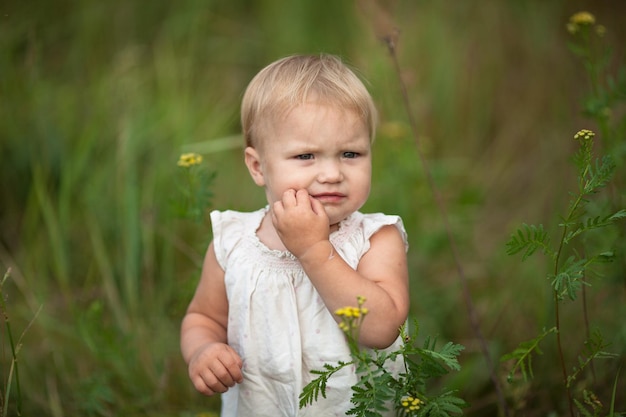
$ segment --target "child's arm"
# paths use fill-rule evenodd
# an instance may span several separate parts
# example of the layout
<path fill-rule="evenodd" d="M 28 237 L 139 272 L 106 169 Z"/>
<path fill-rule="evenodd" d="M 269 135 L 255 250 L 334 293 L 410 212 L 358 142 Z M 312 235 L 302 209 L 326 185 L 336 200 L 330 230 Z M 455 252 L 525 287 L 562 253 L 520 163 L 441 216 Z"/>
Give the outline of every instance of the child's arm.
<path fill-rule="evenodd" d="M 397 337 L 401 326 L 405 323 L 409 310 L 408 276 L 405 245 L 399 232 L 395 226 L 385 226 L 371 237 L 369 250 L 361 259 L 356 270 L 352 269 L 335 251 L 329 239 L 329 229 L 328 218 L 321 203 L 310 197 L 305 190 L 300 190 L 296 193 L 292 190 L 285 193 L 282 200 L 274 203 L 272 211 L 274 224 L 278 233 L 288 250 L 298 258 L 303 268 L 321 296 L 331 313 L 342 307 L 355 305 L 357 296 L 366 297 L 365 305 L 369 311 L 360 332 L 360 342 L 366 346 L 376 348 L 385 348 L 392 344 Z"/>
<path fill-rule="evenodd" d="M 212 242 L 207 251 L 203 266 L 202 275 L 194 296 L 188 308 L 181 327 L 181 349 L 183 357 L 189 367 L 189 376 L 196 389 L 206 395 L 225 392 L 229 388 L 242 381 L 242 361 L 238 354 L 227 344 L 227 331 L 228 303 L 224 283 L 224 273 L 216 258 Z"/>

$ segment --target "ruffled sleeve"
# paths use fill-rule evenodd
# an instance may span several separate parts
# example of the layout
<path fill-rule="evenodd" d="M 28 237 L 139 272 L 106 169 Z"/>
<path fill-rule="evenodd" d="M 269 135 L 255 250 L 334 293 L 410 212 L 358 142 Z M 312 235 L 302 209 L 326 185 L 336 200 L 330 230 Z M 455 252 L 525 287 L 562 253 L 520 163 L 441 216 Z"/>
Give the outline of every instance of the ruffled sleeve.
<path fill-rule="evenodd" d="M 241 239 L 245 235 L 244 231 L 245 227 L 245 219 L 242 214 L 235 211 L 219 211 L 215 210 L 210 213 L 213 235 L 213 242 L 216 258 L 220 266 L 225 270 L 227 266 L 229 255 Z"/>
<path fill-rule="evenodd" d="M 405 246 L 405 250 L 408 250 L 408 244 L 407 235 L 402 221 L 400 217 L 395 215 L 386 215 L 381 213 L 365 214 L 356 212 L 343 222 L 339 230 L 331 235 L 331 241 L 343 258 L 352 268 L 356 269 L 361 258 L 370 249 L 370 238 L 384 226 L 392 225 L 396 227 L 400 233 Z"/>
<path fill-rule="evenodd" d="M 363 254 L 369 249 L 369 242 L 370 238 L 384 226 L 391 225 L 395 226 L 400 233 L 405 246 L 405 251 L 408 251 L 408 237 L 402 220 L 399 216 L 393 215 L 387 215 L 380 213 L 370 214 L 364 215 L 363 222 L 363 230 L 364 238 L 367 243 L 364 249 Z"/>

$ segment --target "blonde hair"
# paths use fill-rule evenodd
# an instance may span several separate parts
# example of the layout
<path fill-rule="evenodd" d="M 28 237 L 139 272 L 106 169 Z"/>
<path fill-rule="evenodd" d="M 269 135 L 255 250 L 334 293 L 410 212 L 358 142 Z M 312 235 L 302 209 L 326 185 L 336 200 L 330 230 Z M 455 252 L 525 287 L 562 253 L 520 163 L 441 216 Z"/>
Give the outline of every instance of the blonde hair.
<path fill-rule="evenodd" d="M 322 55 L 297 55 L 286 57 L 272 63 L 260 71 L 250 82 L 244 94 L 241 109 L 241 123 L 247 147 L 258 145 L 267 123 L 275 122 L 293 108 L 308 101 L 314 96 L 316 102 L 337 106 L 354 111 L 360 116 L 369 129 L 370 140 L 373 140 L 376 128 L 377 114 L 373 100 L 363 83 L 350 68 L 334 55 L 320 54 Z"/>

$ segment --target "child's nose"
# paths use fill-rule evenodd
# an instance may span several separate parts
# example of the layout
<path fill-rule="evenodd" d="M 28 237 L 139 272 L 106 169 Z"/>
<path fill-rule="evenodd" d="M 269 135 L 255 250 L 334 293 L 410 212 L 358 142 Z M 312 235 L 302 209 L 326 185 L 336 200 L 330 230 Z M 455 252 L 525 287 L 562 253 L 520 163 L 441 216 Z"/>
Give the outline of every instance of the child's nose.
<path fill-rule="evenodd" d="M 339 161 L 331 160 L 333 161 L 326 161 L 322 164 L 320 164 L 320 170 L 318 174 L 318 181 L 322 183 L 333 182 L 338 182 L 343 179 L 343 175 Z"/>

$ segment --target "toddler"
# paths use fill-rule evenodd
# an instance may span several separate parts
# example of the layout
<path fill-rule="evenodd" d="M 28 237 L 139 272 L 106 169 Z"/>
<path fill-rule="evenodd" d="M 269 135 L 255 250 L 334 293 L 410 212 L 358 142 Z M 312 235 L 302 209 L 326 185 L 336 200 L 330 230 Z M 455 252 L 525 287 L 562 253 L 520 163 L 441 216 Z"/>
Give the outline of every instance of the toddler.
<path fill-rule="evenodd" d="M 362 214 L 359 210 L 368 198 L 371 182 L 371 147 L 376 125 L 376 112 L 371 96 L 359 78 L 337 57 L 330 55 L 296 55 L 278 60 L 260 71 L 249 84 L 242 100 L 241 119 L 246 145 L 244 155 L 245 163 L 254 182 L 265 190 L 268 205 L 254 212 L 216 211 L 211 212 L 213 240 L 208 247 L 199 284 L 182 322 L 181 347 L 195 389 L 206 395 L 222 394 L 222 416 L 343 416 L 351 407 L 351 387 L 358 380 L 354 369 L 345 368 L 331 377 L 326 388 L 326 397 L 300 410 L 298 406 L 301 389 L 316 376 L 309 371 L 323 369 L 324 364 L 351 360 L 349 348 L 333 312 L 342 307 L 356 305 L 357 296 L 364 296 L 369 312 L 360 329 L 359 343 L 367 348 L 396 349 L 400 346 L 399 329 L 406 321 L 409 307 L 406 234 L 400 217 L 381 214 Z M 401 364 L 390 362 L 390 368 L 398 368 Z"/>

